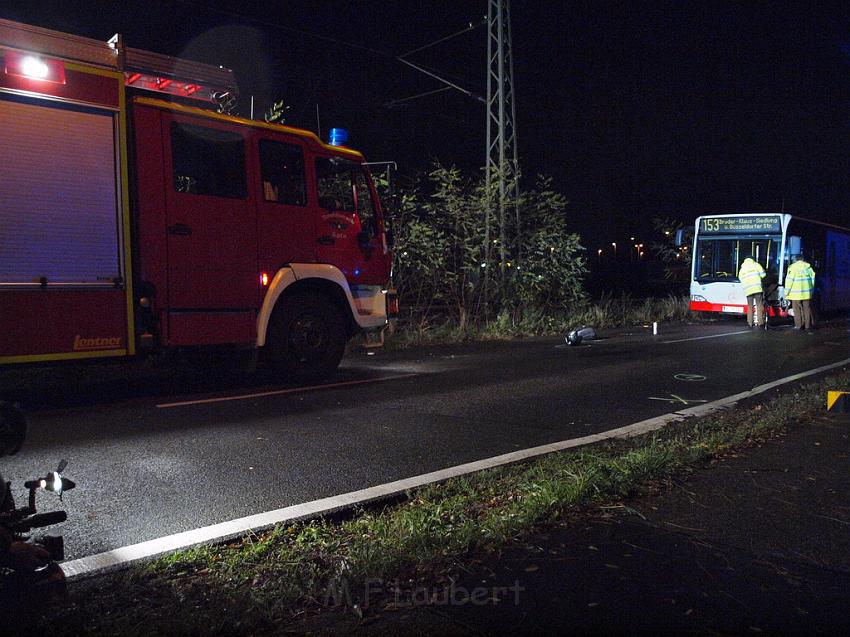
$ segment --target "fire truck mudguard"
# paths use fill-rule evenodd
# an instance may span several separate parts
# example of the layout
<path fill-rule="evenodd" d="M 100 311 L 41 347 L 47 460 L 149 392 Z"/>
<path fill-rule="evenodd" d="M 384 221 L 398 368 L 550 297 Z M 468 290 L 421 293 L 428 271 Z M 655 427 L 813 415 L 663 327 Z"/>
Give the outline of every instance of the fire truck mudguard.
<path fill-rule="evenodd" d="M 387 323 L 386 302 L 386 291 L 379 286 L 357 286 L 351 287 L 340 270 L 336 266 L 325 264 L 291 264 L 276 273 L 270 284 L 258 316 L 257 331 L 257 346 L 262 347 L 266 345 L 271 317 L 279 306 L 286 303 L 286 298 L 281 299 L 285 292 L 289 295 L 308 288 L 325 294 L 329 302 L 333 302 L 334 298 L 340 302 L 334 306 L 344 313 L 349 334 L 359 330 L 382 329 Z"/>

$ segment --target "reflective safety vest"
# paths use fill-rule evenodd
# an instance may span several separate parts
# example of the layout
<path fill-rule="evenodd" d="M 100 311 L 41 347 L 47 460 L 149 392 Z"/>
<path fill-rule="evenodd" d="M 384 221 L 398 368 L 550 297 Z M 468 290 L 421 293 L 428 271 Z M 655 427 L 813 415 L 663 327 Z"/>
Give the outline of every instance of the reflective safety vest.
<path fill-rule="evenodd" d="M 812 298 L 815 282 L 815 273 L 808 262 L 802 261 L 797 261 L 790 265 L 786 274 L 785 285 L 785 298 L 789 300 L 807 300 Z"/>
<path fill-rule="evenodd" d="M 744 289 L 745 295 L 748 296 L 763 293 L 762 280 L 766 275 L 765 271 L 759 263 L 750 258 L 746 258 L 741 265 L 738 275 L 738 277 Z"/>

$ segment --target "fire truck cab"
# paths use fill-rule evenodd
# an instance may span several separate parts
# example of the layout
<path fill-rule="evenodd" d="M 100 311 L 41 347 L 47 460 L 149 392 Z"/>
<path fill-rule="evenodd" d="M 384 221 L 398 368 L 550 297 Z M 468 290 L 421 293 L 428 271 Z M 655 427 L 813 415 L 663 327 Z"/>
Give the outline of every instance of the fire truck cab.
<path fill-rule="evenodd" d="M 125 47 L 118 36 L 107 43 L 0 20 L 0 167 L 0 364 L 128 356 L 159 348 L 233 345 L 258 348 L 291 379 L 312 379 L 327 375 L 337 367 L 349 338 L 358 331 L 381 331 L 389 319 L 391 258 L 382 208 L 362 155 L 352 149 L 324 143 L 310 131 L 240 118 L 220 112 L 236 91 L 230 70 Z"/>

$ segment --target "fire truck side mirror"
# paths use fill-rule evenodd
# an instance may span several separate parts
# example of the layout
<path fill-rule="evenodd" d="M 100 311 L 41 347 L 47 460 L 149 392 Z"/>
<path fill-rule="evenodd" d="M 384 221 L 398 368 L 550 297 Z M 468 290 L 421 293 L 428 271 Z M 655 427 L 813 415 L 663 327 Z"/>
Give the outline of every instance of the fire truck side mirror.
<path fill-rule="evenodd" d="M 388 219 L 392 219 L 396 217 L 401 206 L 401 196 L 395 193 L 390 194 L 385 198 L 386 206 L 384 206 L 384 217 Z"/>

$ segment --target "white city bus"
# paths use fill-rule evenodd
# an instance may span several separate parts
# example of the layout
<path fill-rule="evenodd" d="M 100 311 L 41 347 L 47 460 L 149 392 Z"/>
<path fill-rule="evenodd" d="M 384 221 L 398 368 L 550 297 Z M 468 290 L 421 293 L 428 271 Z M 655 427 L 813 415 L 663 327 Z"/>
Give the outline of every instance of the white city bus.
<path fill-rule="evenodd" d="M 816 272 L 815 308 L 822 312 L 850 307 L 850 229 L 806 219 L 783 213 L 752 213 L 703 216 L 696 219 L 693 245 L 690 293 L 690 310 L 742 315 L 748 312 L 745 293 L 737 275 L 741 262 L 749 254 L 763 266 L 767 274 L 763 282 L 769 316 L 788 316 L 783 303 L 785 273 L 795 254 L 802 253 Z"/>

